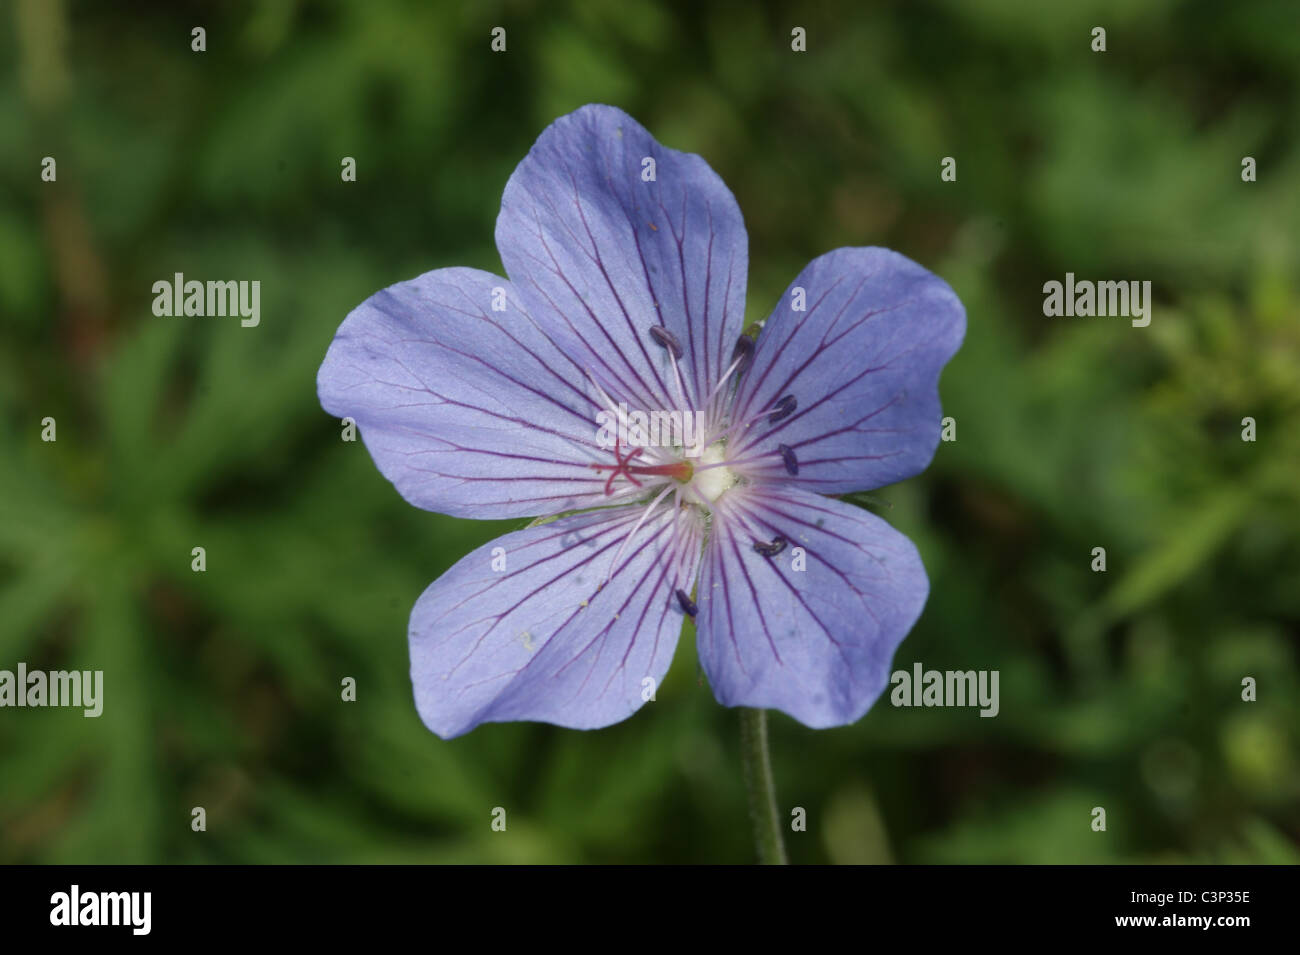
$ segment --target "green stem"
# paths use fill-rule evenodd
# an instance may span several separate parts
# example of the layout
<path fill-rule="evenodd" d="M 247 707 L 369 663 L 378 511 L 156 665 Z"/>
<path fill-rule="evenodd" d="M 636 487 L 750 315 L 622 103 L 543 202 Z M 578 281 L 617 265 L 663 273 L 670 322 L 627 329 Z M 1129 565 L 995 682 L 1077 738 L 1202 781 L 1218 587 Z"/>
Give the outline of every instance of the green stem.
<path fill-rule="evenodd" d="M 783 839 L 782 821 L 778 813 L 774 781 L 769 753 L 766 710 L 741 707 L 740 715 L 742 761 L 751 817 L 754 828 L 759 860 L 761 864 L 788 864 Z"/>

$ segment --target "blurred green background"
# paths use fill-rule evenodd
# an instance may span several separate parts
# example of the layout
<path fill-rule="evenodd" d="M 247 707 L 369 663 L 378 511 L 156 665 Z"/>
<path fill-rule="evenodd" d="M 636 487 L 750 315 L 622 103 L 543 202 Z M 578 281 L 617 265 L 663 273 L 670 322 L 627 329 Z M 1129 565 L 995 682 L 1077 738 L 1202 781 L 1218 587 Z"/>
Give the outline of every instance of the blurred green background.
<path fill-rule="evenodd" d="M 588 101 L 623 106 L 666 145 L 702 154 L 737 194 L 750 235 L 749 320 L 762 319 L 805 261 L 838 245 L 889 245 L 946 277 L 968 307 L 969 336 L 941 383 L 957 432 L 924 475 L 878 493 L 871 506 L 919 543 L 933 595 L 895 665 L 1001 671 L 1001 713 L 877 706 L 855 727 L 817 732 L 774 714 L 773 757 L 783 811 L 805 807 L 809 830 L 787 836 L 794 862 L 1300 862 L 1300 31 L 1293 2 L 832 2 L 790 11 L 771 4 L 479 2 L 80 3 L 9 0 L 0 18 L 0 665 L 105 670 L 104 716 L 57 709 L 0 710 L 0 862 L 748 861 L 753 858 L 733 713 L 714 703 L 686 633 L 657 701 L 623 724 L 590 734 L 531 724 L 488 725 L 446 744 L 420 725 L 408 685 L 407 615 L 420 591 L 463 553 L 521 522 L 467 523 L 409 508 L 315 400 L 315 372 L 343 315 L 377 289 L 444 265 L 501 269 L 492 238 L 502 187 L 547 123 Z M 1111 318 L 1045 319 L 1041 285 L 1070 271 L 1081 278 L 1152 280 L 1156 299 L 1150 328 Z M 262 323 L 153 316 L 151 283 L 177 273 L 261 281 Z M 57 157 L 58 182 L 40 181 L 41 157 Z M 807 28 L 808 53 L 789 51 L 794 25 Z M 356 157 L 358 182 L 340 182 L 341 157 Z M 491 53 L 489 31 L 506 27 L 507 53 Z M 958 181 L 939 180 L 943 156 L 957 158 Z M 1241 181 L 1242 156 L 1258 160 L 1258 182 Z M 1241 701 L 1242 677 L 1258 679 L 1258 702 Z M 1107 832 L 1090 830 L 1092 806 L 1107 808 Z M 191 27 L 207 29 L 207 52 L 191 52 Z M 41 442 L 43 417 L 57 418 L 57 443 Z M 508 809 L 508 831 L 490 830 L 494 806 Z M 1096 25 L 1107 28 L 1107 53 L 1089 49 Z M 207 832 L 190 831 L 194 806 L 206 807 Z M 1258 441 L 1241 441 L 1242 417 L 1257 420 Z M 340 701 L 345 676 L 358 680 L 357 702 Z M 1107 548 L 1107 572 L 1090 571 L 1095 546 Z M 190 571 L 196 545 L 207 548 L 207 572 Z"/>

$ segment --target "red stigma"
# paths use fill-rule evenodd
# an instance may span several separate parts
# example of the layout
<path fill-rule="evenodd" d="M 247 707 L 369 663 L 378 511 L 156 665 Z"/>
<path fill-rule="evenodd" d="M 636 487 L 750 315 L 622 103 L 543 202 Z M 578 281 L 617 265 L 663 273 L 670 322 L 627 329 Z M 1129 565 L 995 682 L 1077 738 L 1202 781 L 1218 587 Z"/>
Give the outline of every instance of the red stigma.
<path fill-rule="evenodd" d="M 683 482 L 689 481 L 693 473 L 693 466 L 685 460 L 674 463 L 650 466 L 644 465 L 632 465 L 630 462 L 641 454 L 644 449 L 640 447 L 629 449 L 626 456 L 621 455 L 619 439 L 616 435 L 614 450 L 615 464 L 593 464 L 592 469 L 598 471 L 607 470 L 611 472 L 605 484 L 605 495 L 610 496 L 613 492 L 613 481 L 620 475 L 624 475 L 634 485 L 638 487 L 643 486 L 634 475 L 646 475 L 669 476 Z"/>

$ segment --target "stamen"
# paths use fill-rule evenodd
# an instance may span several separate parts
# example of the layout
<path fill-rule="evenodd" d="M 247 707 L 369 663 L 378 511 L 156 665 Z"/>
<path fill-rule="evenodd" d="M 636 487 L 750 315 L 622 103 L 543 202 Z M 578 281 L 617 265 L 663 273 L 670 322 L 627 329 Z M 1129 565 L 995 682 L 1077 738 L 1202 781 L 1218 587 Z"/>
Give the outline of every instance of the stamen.
<path fill-rule="evenodd" d="M 629 542 L 635 535 L 650 514 L 663 499 L 673 488 L 671 484 L 664 487 L 663 491 L 649 504 L 629 534 L 625 536 L 612 561 L 602 583 L 606 582 L 611 578 L 620 559 Z"/>
<path fill-rule="evenodd" d="M 798 462 L 793 449 L 789 446 L 784 444 L 780 444 L 777 449 L 783 461 L 785 468 L 790 475 L 797 476 L 799 469 Z"/>
<path fill-rule="evenodd" d="M 768 422 L 772 424 L 776 423 L 788 417 L 793 414 L 797 407 L 797 399 L 791 394 L 787 394 L 778 401 L 773 410 L 768 417 Z"/>
<path fill-rule="evenodd" d="M 656 325 L 649 327 L 648 332 L 650 336 L 656 343 L 670 352 L 675 360 L 680 359 L 684 353 L 682 347 L 677 337 L 664 326 Z"/>
<path fill-rule="evenodd" d="M 687 402 L 678 362 L 682 358 L 683 350 L 680 342 L 674 334 L 665 327 L 660 325 L 648 327 L 648 333 L 652 339 L 669 353 L 673 371 L 676 388 L 676 396 L 679 403 L 679 408 L 684 411 L 690 410 L 692 406 Z"/>
<path fill-rule="evenodd" d="M 748 353 L 735 359 L 722 375 L 713 390 L 705 401 L 710 401 L 727 385 L 730 380 L 731 376 L 747 358 Z"/>
<path fill-rule="evenodd" d="M 787 545 L 787 540 L 781 536 L 777 536 L 771 542 L 767 542 L 756 540 L 753 543 L 753 550 L 758 553 L 769 558 L 778 555 L 784 550 Z"/>
<path fill-rule="evenodd" d="M 703 444 L 710 445 L 725 439 L 729 440 L 740 429 L 747 429 L 765 417 L 769 418 L 769 423 L 774 423 L 783 419 L 793 413 L 797 407 L 797 402 L 793 395 L 786 395 L 770 408 L 763 411 L 746 420 L 738 420 L 725 425 L 722 430 L 711 435 Z"/>
<path fill-rule="evenodd" d="M 618 426 L 616 433 L 616 448 L 617 446 L 617 435 L 625 433 L 630 420 L 625 407 L 621 407 L 615 404 L 613 400 L 604 390 L 588 370 L 584 369 L 585 374 L 609 412 L 616 419 Z M 650 448 L 641 448 L 642 453 L 648 450 L 653 453 L 658 449 Z"/>
<path fill-rule="evenodd" d="M 583 369 L 589 381 L 596 390 L 601 399 L 605 404 L 607 409 L 614 415 L 621 425 L 626 424 L 626 416 L 622 414 L 617 406 L 596 380 L 589 370 Z"/>
<path fill-rule="evenodd" d="M 732 363 L 739 366 L 736 372 L 738 378 L 747 371 L 751 364 L 755 347 L 754 339 L 743 333 L 738 339 L 732 353 Z"/>
<path fill-rule="evenodd" d="M 675 595 L 681 608 L 685 614 L 694 619 L 698 612 L 698 607 L 682 589 L 676 589 Z"/>

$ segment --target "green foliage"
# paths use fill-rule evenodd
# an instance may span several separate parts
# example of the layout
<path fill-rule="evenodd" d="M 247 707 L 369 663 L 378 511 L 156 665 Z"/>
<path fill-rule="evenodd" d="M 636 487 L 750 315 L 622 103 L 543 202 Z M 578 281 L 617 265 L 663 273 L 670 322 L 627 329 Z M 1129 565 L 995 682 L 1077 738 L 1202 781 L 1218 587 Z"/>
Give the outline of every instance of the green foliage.
<path fill-rule="evenodd" d="M 315 401 L 315 371 L 343 315 L 375 290 L 442 265 L 501 269 L 491 239 L 507 175 L 548 121 L 588 101 L 625 107 L 668 145 L 703 154 L 737 194 L 751 235 L 750 320 L 760 320 L 803 262 L 838 245 L 889 245 L 945 276 L 969 308 L 969 337 L 941 383 L 959 432 L 924 475 L 866 500 L 919 544 L 933 594 L 897 665 L 1001 671 L 1001 713 L 878 706 L 855 727 L 817 733 L 774 714 L 773 753 L 782 808 L 805 807 L 809 831 L 788 836 L 795 862 L 1300 862 L 1300 279 L 1300 50 L 1287 3 L 924 3 L 872 8 L 842 0 L 790 15 L 769 4 L 544 3 L 268 2 L 201 10 L 154 3 L 143 12 L 23 0 L 0 12 L 0 116 L 0 666 L 103 668 L 107 702 L 99 720 L 72 710 L 0 710 L 0 862 L 325 862 L 746 861 L 752 857 L 733 714 L 717 706 L 697 669 L 690 628 L 656 701 L 623 725 L 587 734 L 536 725 L 490 725 L 445 744 L 419 724 L 407 679 L 406 617 L 420 590 L 468 550 L 515 526 L 463 522 L 409 508 Z M 262 324 L 153 317 L 151 284 L 176 272 L 262 281 Z M 1041 284 L 1070 270 L 1085 278 L 1152 280 L 1154 321 L 1043 318 Z M 202 18 L 208 52 L 190 52 L 190 28 Z M 508 28 L 508 53 L 489 52 L 492 26 Z M 808 28 L 808 54 L 789 51 L 794 24 Z M 1094 24 L 1108 26 L 1108 52 L 1088 49 Z M 44 155 L 58 157 L 58 183 L 38 179 Z M 342 157 L 357 158 L 358 182 L 339 181 Z M 957 158 L 958 181 L 940 182 L 941 157 Z M 1242 677 L 1258 680 L 1258 703 L 1241 702 Z M 1090 831 L 1092 806 L 1107 808 L 1107 832 Z M 1240 181 L 1245 155 L 1259 160 L 1258 182 Z M 43 417 L 57 418 L 58 442 L 39 440 Z M 494 806 L 508 809 L 507 833 L 489 829 Z M 207 808 L 207 832 L 190 831 L 193 806 Z M 207 572 L 191 571 L 192 547 L 206 548 Z M 1107 572 L 1089 569 L 1095 546 L 1107 548 Z M 342 678 L 356 678 L 357 702 L 340 700 Z M 1257 421 L 1257 441 L 1240 440 L 1245 416 Z"/>

